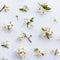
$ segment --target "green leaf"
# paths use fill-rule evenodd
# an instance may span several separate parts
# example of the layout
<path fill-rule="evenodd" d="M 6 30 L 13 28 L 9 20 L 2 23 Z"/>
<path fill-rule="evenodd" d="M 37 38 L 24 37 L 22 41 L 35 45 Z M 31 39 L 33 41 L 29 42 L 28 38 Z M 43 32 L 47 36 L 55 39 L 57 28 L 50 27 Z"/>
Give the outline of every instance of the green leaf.
<path fill-rule="evenodd" d="M 34 17 L 33 16 L 30 20 L 32 23 L 34 18 Z"/>
<path fill-rule="evenodd" d="M 27 10 L 23 8 L 19 8 L 20 11 L 27 12 Z"/>
<path fill-rule="evenodd" d="M 38 51 L 38 48 L 35 48 L 34 51 Z"/>
<path fill-rule="evenodd" d="M 41 27 L 42 31 L 46 31 L 42 26 L 42 29 Z"/>
<path fill-rule="evenodd" d="M 48 5 L 44 4 L 40 6 L 42 6 L 45 10 L 51 10 L 51 9 Z"/>

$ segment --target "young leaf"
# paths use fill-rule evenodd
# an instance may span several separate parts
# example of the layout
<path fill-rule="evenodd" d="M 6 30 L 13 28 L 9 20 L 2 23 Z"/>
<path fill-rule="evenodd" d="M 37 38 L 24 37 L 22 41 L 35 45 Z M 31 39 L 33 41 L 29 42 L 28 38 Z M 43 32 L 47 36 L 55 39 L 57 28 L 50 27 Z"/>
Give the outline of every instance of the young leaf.
<path fill-rule="evenodd" d="M 34 51 L 38 51 L 38 48 L 35 48 Z"/>
<path fill-rule="evenodd" d="M 51 8 L 46 4 L 42 4 L 44 5 L 40 5 L 46 10 L 51 10 Z"/>
<path fill-rule="evenodd" d="M 42 27 L 41 29 L 42 31 L 46 31 L 47 30 Z"/>
<path fill-rule="evenodd" d="M 33 16 L 30 20 L 32 23 L 34 18 L 33 19 Z"/>
<path fill-rule="evenodd" d="M 27 10 L 23 8 L 19 8 L 20 11 L 27 12 Z"/>

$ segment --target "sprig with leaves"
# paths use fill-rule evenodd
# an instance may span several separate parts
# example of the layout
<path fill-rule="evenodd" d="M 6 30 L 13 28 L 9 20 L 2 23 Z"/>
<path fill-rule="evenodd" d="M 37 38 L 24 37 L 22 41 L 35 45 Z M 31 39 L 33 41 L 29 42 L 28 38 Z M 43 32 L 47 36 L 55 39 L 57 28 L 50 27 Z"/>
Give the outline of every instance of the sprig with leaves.
<path fill-rule="evenodd" d="M 34 49 L 35 55 L 40 57 L 45 55 L 45 52 L 40 50 L 37 48 Z"/>
<path fill-rule="evenodd" d="M 49 40 L 50 38 L 50 36 L 51 38 L 53 33 L 49 27 L 42 27 L 41 30 L 42 30 L 42 34 L 43 36 L 48 38 Z"/>
<path fill-rule="evenodd" d="M 27 27 L 33 22 L 34 22 L 34 17 L 33 17 L 29 19 L 26 19 L 26 23 Z"/>

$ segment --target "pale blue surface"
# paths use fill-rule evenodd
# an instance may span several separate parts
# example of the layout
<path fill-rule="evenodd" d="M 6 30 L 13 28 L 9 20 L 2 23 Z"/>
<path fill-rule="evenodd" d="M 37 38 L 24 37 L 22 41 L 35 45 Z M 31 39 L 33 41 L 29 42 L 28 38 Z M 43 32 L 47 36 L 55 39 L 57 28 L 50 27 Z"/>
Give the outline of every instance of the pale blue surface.
<path fill-rule="evenodd" d="M 55 57 L 48 52 L 53 48 L 59 48 L 60 50 L 60 42 L 58 41 L 56 41 L 56 39 L 59 35 L 60 37 L 60 20 L 59 22 L 60 18 L 60 0 L 0 0 L 0 10 L 4 4 L 8 5 L 10 7 L 10 11 L 9 11 L 6 13 L 2 11 L 0 14 L 0 44 L 6 39 L 10 39 L 10 43 L 9 46 L 10 48 L 9 49 L 3 48 L 0 46 L 0 58 L 4 57 L 2 56 L 7 56 L 8 58 L 8 60 L 20 60 L 16 53 L 16 49 L 21 45 L 25 45 L 25 47 L 27 47 L 28 52 L 27 57 L 23 60 L 60 60 L 60 55 L 59 57 Z M 45 40 L 43 40 L 39 38 L 40 30 L 40 29 L 43 25 L 43 27 L 45 26 L 49 27 L 48 26 L 52 28 L 54 32 L 54 36 L 52 37 L 55 37 L 50 40 L 43 39 Z M 40 13 L 37 13 L 37 10 L 38 6 L 37 2 L 43 3 L 48 2 L 48 5 L 53 9 L 51 11 L 46 13 L 46 15 L 42 16 L 41 17 Z M 23 41 L 19 42 L 17 39 L 17 38 L 19 35 L 21 31 L 26 31 L 29 35 L 29 33 L 33 35 L 32 38 L 32 44 L 31 44 L 27 41 Z M 41 49 L 46 49 L 47 50 L 47 54 L 43 57 L 39 59 L 40 58 L 37 58 L 34 54 L 33 49 L 37 47 Z M 34 24 L 34 28 L 29 30 L 29 29 L 26 28 L 23 23 L 24 23 L 24 19 L 27 18 L 31 18 L 32 17 L 36 18 L 34 20 L 33 26 Z M 8 23 L 10 22 L 8 21 L 12 21 L 14 24 L 14 30 L 13 28 L 12 32 L 8 33 L 10 32 L 4 32 L 2 29 L 2 25 Z M 28 5 L 29 7 L 29 11 L 27 13 L 21 12 L 20 13 L 19 8 L 25 6 L 23 5 Z M 53 20 L 56 16 L 58 19 L 58 23 L 54 23 Z M 19 19 L 17 22 L 17 18 L 16 20 L 15 15 L 17 14 L 19 15 Z"/>

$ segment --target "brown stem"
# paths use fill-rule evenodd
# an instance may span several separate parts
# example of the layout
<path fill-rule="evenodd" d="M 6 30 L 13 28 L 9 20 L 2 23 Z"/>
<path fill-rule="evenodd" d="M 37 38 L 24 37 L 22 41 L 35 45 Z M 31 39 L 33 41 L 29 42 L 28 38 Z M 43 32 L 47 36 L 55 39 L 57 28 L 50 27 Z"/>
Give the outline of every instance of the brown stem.
<path fill-rule="evenodd" d="M 30 37 L 32 37 L 32 36 L 31 34 L 28 38 L 28 39 L 30 42 L 31 44 L 32 42 L 32 40 L 31 42 Z"/>
<path fill-rule="evenodd" d="M 0 12 L 5 8 L 5 4 L 0 11 Z"/>
<path fill-rule="evenodd" d="M 49 35 L 46 31 L 46 36 L 49 40 Z"/>
<path fill-rule="evenodd" d="M 29 39 L 31 38 L 26 38 L 28 39 L 31 44 L 33 42 Z"/>
<path fill-rule="evenodd" d="M 0 45 L 3 47 L 8 48 L 8 46 L 6 45 Z"/>
<path fill-rule="evenodd" d="M 32 36 L 31 34 L 28 38 L 26 35 L 25 33 L 25 36 L 31 44 L 32 42 L 30 39 L 31 35 Z"/>

